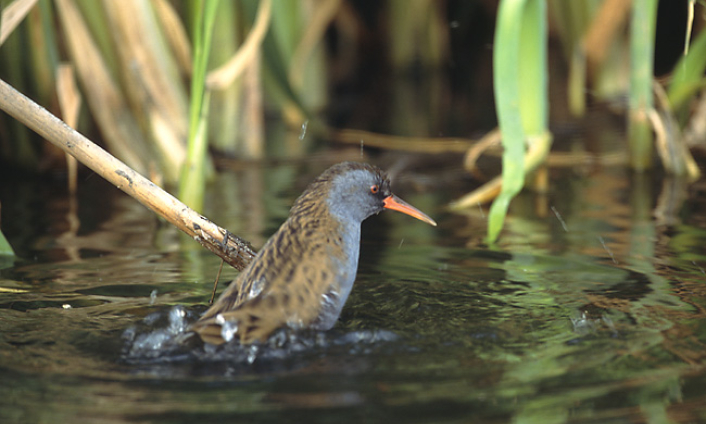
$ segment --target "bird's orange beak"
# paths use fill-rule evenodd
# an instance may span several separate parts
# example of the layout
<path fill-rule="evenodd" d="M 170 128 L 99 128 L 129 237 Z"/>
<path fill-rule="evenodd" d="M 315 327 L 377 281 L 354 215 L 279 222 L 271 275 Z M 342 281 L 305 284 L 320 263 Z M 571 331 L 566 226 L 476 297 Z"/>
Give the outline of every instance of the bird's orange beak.
<path fill-rule="evenodd" d="M 434 220 L 419 210 L 393 194 L 384 199 L 383 202 L 384 208 L 397 211 L 409 215 L 425 222 L 431 225 L 436 226 L 437 224 Z"/>

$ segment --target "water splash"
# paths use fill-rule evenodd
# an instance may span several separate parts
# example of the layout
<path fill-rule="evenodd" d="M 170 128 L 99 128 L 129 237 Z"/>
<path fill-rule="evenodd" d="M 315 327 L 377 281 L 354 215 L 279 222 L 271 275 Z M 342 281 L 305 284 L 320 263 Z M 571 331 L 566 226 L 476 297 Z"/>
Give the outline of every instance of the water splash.
<path fill-rule="evenodd" d="M 178 334 L 184 332 L 187 328 L 189 324 L 186 319 L 187 313 L 184 307 L 180 306 L 176 306 L 171 308 L 168 315 L 169 325 L 168 329 L 171 334 Z"/>
<path fill-rule="evenodd" d="M 221 319 L 222 335 L 227 342 L 219 346 L 203 343 L 195 334 L 188 331 L 189 326 L 198 319 L 199 313 L 182 306 L 176 306 L 147 315 L 141 322 L 125 330 L 123 336 L 124 345 L 121 360 L 127 364 L 145 366 L 184 365 L 228 363 L 230 368 L 245 372 L 252 370 L 252 366 L 280 367 L 285 360 L 288 364 L 304 364 L 298 359 L 336 350 L 344 349 L 348 353 L 367 354 L 400 339 L 395 333 L 384 330 L 368 330 L 345 332 L 336 329 L 325 332 L 305 329 L 301 330 L 286 328 L 275 331 L 267 340 L 249 345 L 242 345 L 236 336 L 238 323 Z"/>
<path fill-rule="evenodd" d="M 618 331 L 611 317 L 605 313 L 598 317 L 590 317 L 586 311 L 582 311 L 570 318 L 573 327 L 573 331 L 579 336 L 585 336 L 597 333 L 598 331 L 603 330 L 608 331 L 614 337 L 618 336 Z"/>
<path fill-rule="evenodd" d="M 248 352 L 247 359 L 248 364 L 253 364 L 257 357 L 258 352 L 259 348 L 257 345 L 251 345 Z"/>
<path fill-rule="evenodd" d="M 150 360 L 171 356 L 177 352 L 181 355 L 186 353 L 180 349 L 188 326 L 198 318 L 197 314 L 181 306 L 176 306 L 164 311 L 159 311 L 146 316 L 142 321 L 126 330 L 123 334 L 124 347 L 122 357 L 128 362 L 135 360 Z"/>

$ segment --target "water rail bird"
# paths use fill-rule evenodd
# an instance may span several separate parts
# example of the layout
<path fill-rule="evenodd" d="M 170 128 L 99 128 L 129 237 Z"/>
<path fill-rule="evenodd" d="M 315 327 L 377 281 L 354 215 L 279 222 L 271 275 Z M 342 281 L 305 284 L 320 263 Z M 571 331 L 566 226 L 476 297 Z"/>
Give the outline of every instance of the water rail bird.
<path fill-rule="evenodd" d="M 263 341 L 274 331 L 280 328 L 328 330 L 334 326 L 351 291 L 356 277 L 360 246 L 361 224 L 365 219 L 386 209 L 399 211 L 435 226 L 435 221 L 392 193 L 388 176 L 377 167 L 363 163 L 345 162 L 331 167 L 314 180 L 292 206 L 289 217 L 266 243 L 254 259 L 229 286 L 216 301 L 190 329 L 199 335 L 204 342 L 219 345 L 236 338 L 244 345 L 258 340 Z"/>

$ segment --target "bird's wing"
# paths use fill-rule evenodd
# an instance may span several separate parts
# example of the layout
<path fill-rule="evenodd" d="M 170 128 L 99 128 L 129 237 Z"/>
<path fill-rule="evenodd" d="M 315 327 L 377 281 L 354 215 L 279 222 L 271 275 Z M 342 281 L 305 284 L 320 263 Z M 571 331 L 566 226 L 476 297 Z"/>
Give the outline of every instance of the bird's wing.
<path fill-rule="evenodd" d="M 232 309 L 211 313 L 194 324 L 190 329 L 200 335 L 203 340 L 212 344 L 221 344 L 229 339 L 238 337 L 243 345 L 258 340 L 263 340 L 278 328 L 286 326 L 296 329 L 308 327 L 319 315 L 324 294 L 331 285 L 334 275 L 328 271 L 329 267 L 314 266 L 313 264 L 322 264 L 330 260 L 324 248 L 314 246 L 310 253 L 313 262 L 288 262 L 289 266 L 285 267 L 280 275 L 288 281 L 277 281 L 255 298 L 249 300 Z M 288 284 L 296 280 L 298 284 Z"/>
<path fill-rule="evenodd" d="M 266 243 L 255 258 L 226 289 L 212 306 L 202 316 L 201 320 L 207 320 L 221 313 L 236 309 L 246 302 L 255 298 L 262 292 L 271 289 L 272 283 L 276 281 L 279 267 L 271 266 L 281 261 L 282 250 L 287 249 L 294 255 L 302 249 L 291 249 L 291 237 L 284 237 L 290 224 L 288 220 Z M 297 262 L 300 258 L 294 258 Z"/>
<path fill-rule="evenodd" d="M 341 265 L 334 258 L 345 255 L 339 240 L 332 240 L 325 235 L 305 228 L 297 229 L 306 233 L 291 237 L 293 232 L 284 226 L 267 242 L 256 259 L 238 278 L 192 328 L 204 341 L 214 344 L 224 343 L 223 323 L 228 322 L 225 333 L 236 332 L 242 343 L 249 343 L 255 340 L 263 340 L 273 331 L 286 325 L 292 328 L 305 328 L 313 322 L 322 310 L 323 296 L 337 280 L 338 274 L 332 270 Z"/>

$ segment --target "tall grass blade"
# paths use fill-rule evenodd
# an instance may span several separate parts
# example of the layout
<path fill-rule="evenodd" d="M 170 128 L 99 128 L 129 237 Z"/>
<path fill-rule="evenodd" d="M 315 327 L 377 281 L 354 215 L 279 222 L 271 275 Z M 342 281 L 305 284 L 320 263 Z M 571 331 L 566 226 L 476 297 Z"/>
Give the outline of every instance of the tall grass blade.
<path fill-rule="evenodd" d="M 682 123 L 687 118 L 688 101 L 706 86 L 706 80 L 703 73 L 706 69 L 706 31 L 702 31 L 689 47 L 689 52 L 682 56 L 679 62 L 675 65 L 673 76 L 668 89 L 668 96 L 671 107 L 678 118 L 681 118 Z"/>
<path fill-rule="evenodd" d="M 15 255 L 14 251 L 2 232 L 0 230 L 0 255 L 5 256 L 15 256 Z"/>
<path fill-rule="evenodd" d="M 265 153 L 264 138 L 264 110 L 262 100 L 262 85 L 260 79 L 261 46 L 269 27 L 272 13 L 272 0 L 263 0 L 259 4 L 254 22 L 239 48 L 233 46 L 229 53 L 230 59 L 222 58 L 218 62 L 219 67 L 210 72 L 207 78 L 207 86 L 215 91 L 212 100 L 215 104 L 222 103 L 221 110 L 214 110 L 211 122 L 212 127 L 218 126 L 219 133 L 214 135 L 211 142 L 219 149 L 248 158 L 261 158 Z M 241 15 L 246 15 L 241 7 L 232 9 L 239 19 L 233 19 L 238 22 L 243 20 Z M 216 29 L 224 25 L 217 22 Z M 230 111 L 226 105 L 231 105 Z M 238 36 L 243 37 L 239 31 Z"/>
<path fill-rule="evenodd" d="M 238 144 L 238 129 L 240 125 L 240 121 L 242 98 L 242 79 L 230 80 L 224 87 L 212 91 L 209 122 L 210 144 L 218 150 L 232 155 L 236 155 Z M 209 68 L 213 69 L 227 62 L 236 52 L 241 41 L 242 33 L 242 14 L 239 9 L 239 3 L 228 1 L 221 3 L 214 25 L 213 44 L 209 62 Z M 208 87 L 212 87 L 210 83 L 213 70 L 208 74 L 206 82 Z"/>
<path fill-rule="evenodd" d="M 105 1 L 106 16 L 119 59 L 118 64 L 122 82 L 123 91 L 129 102 L 133 114 L 141 125 L 141 129 L 154 147 L 153 151 L 159 160 L 162 172 L 168 182 L 177 182 L 186 155 L 187 123 L 187 100 L 177 63 L 164 37 L 153 8 L 150 3 L 138 0 L 124 0 L 120 2 Z"/>
<path fill-rule="evenodd" d="M 2 2 L 0 10 L 0 45 L 2 45 L 7 38 L 23 20 L 30 10 L 37 2 L 37 0 L 15 0 L 11 2 Z"/>
<path fill-rule="evenodd" d="M 86 24 L 74 2 L 70 0 L 56 0 L 58 14 L 71 57 L 89 107 L 93 116 L 101 130 L 102 135 L 113 154 L 141 174 L 147 174 L 149 169 L 148 163 L 151 156 L 143 135 L 118 85 L 114 80 L 112 74 L 91 35 Z"/>
<path fill-rule="evenodd" d="M 650 124 L 648 116 L 653 107 L 653 70 L 656 23 L 656 16 L 658 0 L 643 0 L 633 2 L 630 31 L 630 57 L 631 61 L 630 74 L 629 105 L 629 129 L 628 133 L 632 168 L 637 171 L 643 171 L 651 167 L 654 149 L 652 128 Z"/>
<path fill-rule="evenodd" d="M 494 91 L 498 118 L 504 150 L 502 164 L 502 190 L 490 209 L 487 241 L 492 244 L 499 235 L 511 200 L 523 187 L 526 173 L 537 167 L 546 158 L 551 138 L 547 133 L 548 117 L 546 46 L 546 4 L 544 0 L 503 0 L 500 4 L 496 26 L 493 60 Z"/>
<path fill-rule="evenodd" d="M 188 152 L 180 183 L 180 196 L 183 202 L 198 211 L 202 210 L 206 177 L 206 173 L 210 165 L 207 166 L 207 120 L 209 97 L 205 89 L 208 59 L 212 43 L 213 28 L 218 7 L 218 0 L 206 0 L 197 3 L 193 37 L 194 41 L 194 61 L 191 88 L 191 100 L 189 114 Z"/>
<path fill-rule="evenodd" d="M 287 123 L 291 126 L 300 125 L 310 117 L 306 101 L 302 93 L 293 88 L 289 79 L 290 65 L 302 33 L 302 13 L 306 2 L 277 1 L 273 4 L 270 28 L 262 44 L 262 76 L 264 84 L 268 93 Z M 257 2 L 245 1 L 244 5 L 250 15 L 254 15 Z M 319 83 L 325 83 L 322 79 Z"/>

